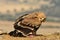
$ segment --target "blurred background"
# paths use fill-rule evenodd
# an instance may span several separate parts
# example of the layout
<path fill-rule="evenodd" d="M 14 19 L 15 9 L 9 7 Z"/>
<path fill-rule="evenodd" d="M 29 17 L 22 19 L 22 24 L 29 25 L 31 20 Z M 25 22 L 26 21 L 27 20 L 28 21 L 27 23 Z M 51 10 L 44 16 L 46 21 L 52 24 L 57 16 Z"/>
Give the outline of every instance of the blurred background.
<path fill-rule="evenodd" d="M 47 18 L 45 23 L 42 23 L 41 27 L 40 28 L 37 32 L 39 35 L 40 33 L 44 34 L 58 32 L 60 32 L 60 0 L 0 0 L 0 30 L 3 30 L 5 32 L 9 32 L 13 30 L 14 30 L 13 25 L 15 21 L 19 16 L 30 13 L 35 12 L 40 12 L 38 11 L 43 12 L 46 14 Z"/>

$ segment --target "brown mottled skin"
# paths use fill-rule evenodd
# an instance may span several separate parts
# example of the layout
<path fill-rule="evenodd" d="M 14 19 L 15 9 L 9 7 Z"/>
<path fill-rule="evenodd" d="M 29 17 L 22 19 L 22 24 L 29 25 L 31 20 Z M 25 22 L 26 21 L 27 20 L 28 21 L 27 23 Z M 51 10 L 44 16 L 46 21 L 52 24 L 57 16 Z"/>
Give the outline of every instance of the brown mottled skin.
<path fill-rule="evenodd" d="M 24 29 L 19 28 L 22 27 L 19 25 L 22 25 L 24 27 L 29 27 L 33 29 L 33 30 L 29 32 L 32 32 L 33 35 L 36 35 L 36 32 L 42 23 L 43 21 L 44 23 L 46 19 L 46 15 L 42 12 L 32 12 L 34 13 L 24 15 L 24 16 L 19 17 L 16 21 L 14 25 L 14 27 L 16 30 L 20 30 L 20 31 Z M 23 31 L 27 32 L 27 30 L 25 30 Z M 18 24 L 19 27 L 17 27 Z"/>

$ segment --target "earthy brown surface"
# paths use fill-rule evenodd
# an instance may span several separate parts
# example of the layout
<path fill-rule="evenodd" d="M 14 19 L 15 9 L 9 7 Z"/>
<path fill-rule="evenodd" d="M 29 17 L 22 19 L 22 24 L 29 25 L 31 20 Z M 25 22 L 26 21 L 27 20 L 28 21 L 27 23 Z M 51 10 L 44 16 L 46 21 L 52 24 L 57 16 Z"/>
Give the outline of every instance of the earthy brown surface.
<path fill-rule="evenodd" d="M 60 34 L 57 33 L 53 34 L 52 33 L 56 32 L 60 32 L 60 29 L 58 28 L 39 28 L 39 31 L 38 29 L 37 34 L 43 34 L 46 36 L 37 36 L 32 38 L 28 37 L 24 38 L 25 37 L 14 37 L 7 35 L 0 35 L 0 40 L 60 40 Z M 14 30 L 13 26 L 14 22 L 8 21 L 0 21 L 0 29 L 4 30 L 2 31 L 11 32 L 9 31 Z M 57 27 L 58 26 L 60 26 L 60 23 L 48 22 L 47 23 L 43 23 L 41 27 L 46 25 L 50 25 L 56 26 L 54 25 L 55 23 Z M 47 35 L 45 35 L 46 33 Z M 50 36 L 50 34 L 51 34 L 51 35 Z"/>
<path fill-rule="evenodd" d="M 0 39 L 1 40 L 60 40 L 60 33 L 54 33 L 54 34 L 42 36 L 36 36 L 31 38 L 29 37 L 13 37 L 8 35 L 4 35 L 3 34 L 2 39 Z"/>

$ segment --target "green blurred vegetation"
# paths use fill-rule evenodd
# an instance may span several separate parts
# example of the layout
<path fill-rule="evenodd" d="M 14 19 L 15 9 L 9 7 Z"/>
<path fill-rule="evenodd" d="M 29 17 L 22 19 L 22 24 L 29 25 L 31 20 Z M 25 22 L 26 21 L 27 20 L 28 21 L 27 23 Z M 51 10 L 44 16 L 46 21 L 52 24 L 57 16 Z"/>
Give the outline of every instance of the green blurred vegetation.
<path fill-rule="evenodd" d="M 51 17 L 50 19 L 49 17 L 45 20 L 52 22 L 60 22 L 60 19 L 59 18 L 55 18 Z"/>
<path fill-rule="evenodd" d="M 15 19 L 15 17 L 9 14 L 0 14 L 0 20 L 4 20 L 3 21 L 5 20 L 10 21 L 14 21 Z"/>
<path fill-rule="evenodd" d="M 17 11 L 17 9 L 15 9 L 13 10 L 14 14 L 15 15 L 10 15 L 13 14 L 9 11 L 11 10 L 7 10 L 5 14 L 0 12 L 0 20 L 6 20 L 11 21 L 15 21 L 18 17 L 23 15 L 26 14 L 38 11 L 42 11 L 42 12 L 46 13 L 47 19 L 47 21 L 56 22 L 60 22 L 60 0 L 52 0 L 49 2 L 49 6 L 48 4 L 41 5 L 40 8 L 33 9 L 31 6 L 30 10 L 26 10 L 23 8 L 22 7 L 21 11 Z M 44 0 L 47 1 L 49 0 Z M 40 0 L 38 0 L 38 1 L 39 1 Z"/>
<path fill-rule="evenodd" d="M 60 28 L 60 26 L 54 26 L 50 25 L 52 26 L 48 25 L 50 26 L 43 26 L 40 28 Z"/>
<path fill-rule="evenodd" d="M 0 12 L 0 20 L 3 20 L 14 21 L 20 16 L 25 15 L 23 14 L 28 14 L 34 12 L 38 11 L 36 12 L 41 11 L 41 9 L 29 10 L 27 11 L 17 12 L 15 8 L 14 10 L 14 14 L 13 16 L 9 10 L 7 10 L 7 12 L 5 14 Z M 56 22 L 60 22 L 60 19 L 56 17 L 55 19 L 55 17 L 51 17 L 50 15 L 50 18 L 47 14 L 47 20 L 46 18 L 47 21 Z"/>
<path fill-rule="evenodd" d="M 14 21 L 20 16 L 24 15 L 25 14 L 31 13 L 35 11 L 35 13 L 37 9 L 33 11 L 31 9 L 31 11 L 19 12 L 15 12 L 17 11 L 13 12 L 16 13 L 14 15 L 8 14 L 11 12 L 8 12 L 5 14 L 0 13 L 0 20 L 3 20 Z M 52 17 L 48 17 L 48 15 L 46 20 L 52 22 L 60 22 L 60 19 L 59 19 Z"/>

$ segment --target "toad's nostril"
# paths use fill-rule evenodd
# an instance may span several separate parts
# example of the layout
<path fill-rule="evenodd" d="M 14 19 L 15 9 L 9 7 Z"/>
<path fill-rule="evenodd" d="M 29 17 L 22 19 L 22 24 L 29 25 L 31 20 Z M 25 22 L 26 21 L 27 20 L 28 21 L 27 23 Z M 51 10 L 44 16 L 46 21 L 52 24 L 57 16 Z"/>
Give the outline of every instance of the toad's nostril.
<path fill-rule="evenodd" d="M 39 18 L 39 20 L 44 20 L 44 18 Z"/>
<path fill-rule="evenodd" d="M 43 22 L 47 21 L 46 20 L 46 18 L 44 18 Z"/>
<path fill-rule="evenodd" d="M 44 20 L 44 18 L 41 18 L 41 20 Z"/>

